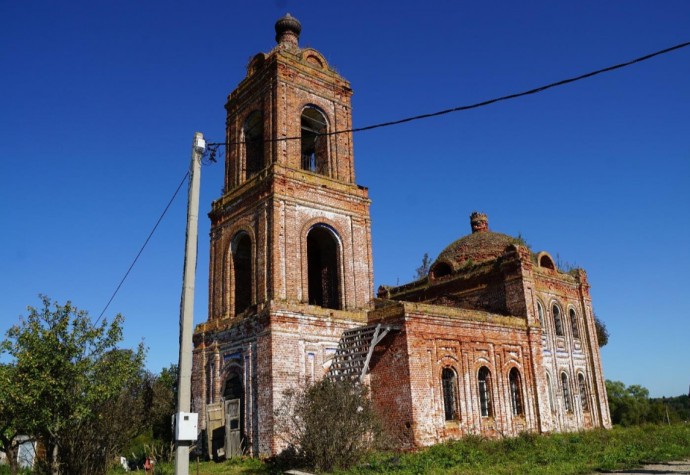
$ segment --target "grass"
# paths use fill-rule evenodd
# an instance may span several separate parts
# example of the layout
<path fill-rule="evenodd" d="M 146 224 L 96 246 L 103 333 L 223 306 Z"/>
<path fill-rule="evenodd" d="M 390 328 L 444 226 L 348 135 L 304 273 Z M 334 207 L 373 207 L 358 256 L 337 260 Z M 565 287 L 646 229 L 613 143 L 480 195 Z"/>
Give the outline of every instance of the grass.
<path fill-rule="evenodd" d="M 190 459 L 189 468 L 189 475 L 267 475 L 271 473 L 267 465 L 262 460 L 246 457 L 237 457 L 221 463 L 209 462 L 197 462 Z M 155 468 L 155 475 L 174 475 L 174 462 L 158 463 Z M 143 470 L 139 472 L 125 472 L 124 470 L 116 469 L 109 473 L 109 475 L 118 475 L 128 473 L 143 473 Z"/>
<path fill-rule="evenodd" d="M 439 445 L 414 453 L 399 455 L 379 454 L 371 458 L 368 464 L 342 473 L 357 474 L 395 473 L 402 474 L 494 474 L 498 475 L 519 474 L 584 474 L 600 471 L 632 468 L 647 463 L 690 458 L 690 425 L 675 425 L 671 426 L 649 425 L 642 426 L 543 436 L 528 433 L 516 438 L 497 440 L 485 440 L 479 437 L 469 437 L 462 440 Z"/>
<path fill-rule="evenodd" d="M 595 472 L 634 468 L 646 463 L 686 459 L 690 458 L 690 424 L 649 425 L 563 434 L 542 435 L 524 434 L 519 437 L 496 440 L 489 440 L 473 436 L 410 453 L 376 453 L 371 455 L 366 462 L 350 470 L 337 472 L 341 475 L 407 474 L 448 474 L 459 475 L 480 474 L 495 475 L 524 474 L 547 475 L 587 474 Z M 257 459 L 239 458 L 220 463 L 201 462 L 197 468 L 196 462 L 190 462 L 190 475 L 260 475 L 272 473 L 268 465 Z M 173 474 L 172 464 L 161 464 L 156 471 L 157 475 Z"/>

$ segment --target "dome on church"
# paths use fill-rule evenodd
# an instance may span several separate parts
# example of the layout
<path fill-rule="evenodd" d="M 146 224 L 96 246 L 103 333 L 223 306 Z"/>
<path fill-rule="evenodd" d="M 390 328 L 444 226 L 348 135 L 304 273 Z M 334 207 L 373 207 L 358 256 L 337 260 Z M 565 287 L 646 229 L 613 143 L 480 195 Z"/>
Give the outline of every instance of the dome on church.
<path fill-rule="evenodd" d="M 441 277 L 469 263 L 476 264 L 495 259 L 503 255 L 508 247 L 516 243 L 516 238 L 501 233 L 493 232 L 488 229 L 488 219 L 485 214 L 474 212 L 471 216 L 472 233 L 453 242 L 441 252 L 431 268 L 432 277 Z"/>
<path fill-rule="evenodd" d="M 287 41 L 296 45 L 301 31 L 301 23 L 288 13 L 279 19 L 275 24 L 276 38 L 276 42 L 281 43 Z"/>
<path fill-rule="evenodd" d="M 460 266 L 470 260 L 474 263 L 478 263 L 497 258 L 502 255 L 508 246 L 515 243 L 516 239 L 508 235 L 490 231 L 471 233 L 455 241 L 445 248 L 439 255 L 437 261 L 443 261 L 454 264 L 454 266 Z"/>

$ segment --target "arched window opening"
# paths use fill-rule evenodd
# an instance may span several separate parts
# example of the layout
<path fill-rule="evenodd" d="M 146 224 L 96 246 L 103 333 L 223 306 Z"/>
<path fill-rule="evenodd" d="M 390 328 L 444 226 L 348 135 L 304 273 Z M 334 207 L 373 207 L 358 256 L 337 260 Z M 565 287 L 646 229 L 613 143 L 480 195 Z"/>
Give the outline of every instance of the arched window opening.
<path fill-rule="evenodd" d="M 512 414 L 515 416 L 523 415 L 523 401 L 521 389 L 521 383 L 519 371 L 515 368 L 512 368 L 509 374 L 510 397 L 511 403 Z"/>
<path fill-rule="evenodd" d="M 438 278 L 446 276 L 451 274 L 452 270 L 450 265 L 444 262 L 439 262 L 432 267 L 430 271 L 431 278 Z"/>
<path fill-rule="evenodd" d="M 553 392 L 553 388 L 551 380 L 549 373 L 546 373 L 547 389 L 548 393 L 547 397 L 548 397 L 549 406 L 552 413 L 555 413 L 555 408 Z"/>
<path fill-rule="evenodd" d="M 332 232 L 324 226 L 316 226 L 309 233 L 307 237 L 308 271 L 308 300 L 310 304 L 333 309 L 340 309 L 338 261 L 338 244 Z"/>
<path fill-rule="evenodd" d="M 548 255 L 545 254 L 540 257 L 539 263 L 540 267 L 547 268 L 553 270 L 555 270 L 555 265 L 553 261 Z"/>
<path fill-rule="evenodd" d="M 574 338 L 579 339 L 580 337 L 578 323 L 577 315 L 574 309 L 570 309 L 569 313 L 572 332 L 573 339 Z"/>
<path fill-rule="evenodd" d="M 578 379 L 579 393 L 582 410 L 586 412 L 589 411 L 589 403 L 587 387 L 585 379 L 582 373 L 578 373 Z"/>
<path fill-rule="evenodd" d="M 480 404 L 481 417 L 493 417 L 492 399 L 491 374 L 487 367 L 481 367 L 478 373 L 478 383 Z"/>
<path fill-rule="evenodd" d="M 572 412 L 572 403 L 570 389 L 568 382 L 568 377 L 565 372 L 561 374 L 561 379 L 562 387 L 564 402 L 564 408 L 566 412 Z"/>
<path fill-rule="evenodd" d="M 252 291 L 252 273 L 251 250 L 251 239 L 246 233 L 242 233 L 235 238 L 232 248 L 232 254 L 234 277 L 235 315 L 238 315 L 251 305 Z"/>
<path fill-rule="evenodd" d="M 327 135 L 320 135 L 327 132 L 327 123 L 325 117 L 319 110 L 314 107 L 306 107 L 302 113 L 301 118 L 301 168 L 313 172 L 326 175 L 328 174 L 327 141 Z"/>
<path fill-rule="evenodd" d="M 544 320 L 544 310 L 542 304 L 539 302 L 537 302 L 538 318 L 543 330 L 546 331 L 546 328 Z"/>
<path fill-rule="evenodd" d="M 554 305 L 552 309 L 553 316 L 556 333 L 557 336 L 564 336 L 562 317 L 560 309 L 558 306 Z"/>
<path fill-rule="evenodd" d="M 454 370 L 450 368 L 444 368 L 442 372 L 442 382 L 443 398 L 445 419 L 446 421 L 457 420 L 459 419 L 457 390 L 457 376 Z"/>
<path fill-rule="evenodd" d="M 264 148 L 263 125 L 263 119 L 260 111 L 254 111 L 247 118 L 244 125 L 244 134 L 246 165 L 246 178 L 248 179 L 258 173 L 264 166 Z"/>

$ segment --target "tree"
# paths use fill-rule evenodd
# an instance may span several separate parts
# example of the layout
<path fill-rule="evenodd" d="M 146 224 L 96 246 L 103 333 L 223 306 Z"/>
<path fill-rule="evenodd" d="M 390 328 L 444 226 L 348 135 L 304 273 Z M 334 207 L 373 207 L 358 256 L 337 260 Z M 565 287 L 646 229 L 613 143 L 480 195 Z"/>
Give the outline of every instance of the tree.
<path fill-rule="evenodd" d="M 596 332 L 598 344 L 600 348 L 606 346 L 609 340 L 609 333 L 605 324 L 596 314 L 594 316 Z"/>
<path fill-rule="evenodd" d="M 7 364 L 0 364 L 0 448 L 6 455 L 11 474 L 14 475 L 18 473 L 19 468 L 17 459 L 19 447 L 21 440 L 19 436 L 25 433 L 23 426 L 25 422 L 19 418 L 20 414 L 17 410 L 23 399 L 21 393 L 17 390 L 19 386 L 18 381 L 19 376 L 14 366 Z"/>
<path fill-rule="evenodd" d="M 415 279 L 422 279 L 428 275 L 431 263 L 428 253 L 425 253 L 423 256 L 421 265 L 416 269 Z"/>
<path fill-rule="evenodd" d="M 111 436 L 118 424 L 114 419 L 119 414 L 137 414 L 133 391 L 141 377 L 145 352 L 141 343 L 136 350 L 123 350 L 116 347 L 122 339 L 123 316 L 117 315 L 110 324 L 104 319 L 99 325 L 91 321 L 87 313 L 79 310 L 69 302 L 63 306 L 41 295 L 42 307 L 28 307 L 29 315 L 7 331 L 7 338 L 0 343 L 0 350 L 11 357 L 10 370 L 2 370 L 15 375 L 12 388 L 5 387 L 10 379 L 0 378 L 0 393 L 14 391 L 19 397 L 4 401 L 2 409 L 12 415 L 12 426 L 41 440 L 46 449 L 45 469 L 54 473 L 85 474 L 104 474 L 112 458 L 118 451 L 123 441 Z"/>
<path fill-rule="evenodd" d="M 148 406 L 148 417 L 151 425 L 153 438 L 160 441 L 168 444 L 173 441 L 173 437 L 171 421 L 171 415 L 175 413 L 176 405 L 176 389 L 178 369 L 177 364 L 172 364 L 167 368 L 163 368 L 160 374 L 154 377 L 151 384 L 150 402 Z"/>
<path fill-rule="evenodd" d="M 606 380 L 606 386 L 612 421 L 615 424 L 619 424 L 624 426 L 637 425 L 646 422 L 651 422 L 650 417 L 650 410 L 649 391 L 645 388 L 639 385 L 633 385 L 626 387 L 623 382 Z"/>
<path fill-rule="evenodd" d="M 365 386 L 356 383 L 349 380 L 336 381 L 326 378 L 304 389 L 296 390 L 292 389 L 285 392 L 282 406 L 275 415 L 278 431 L 288 445 L 287 453 L 293 455 L 293 461 L 310 467 L 318 472 L 329 472 L 336 468 L 346 468 L 360 461 L 376 441 L 380 431 L 378 421 Z"/>

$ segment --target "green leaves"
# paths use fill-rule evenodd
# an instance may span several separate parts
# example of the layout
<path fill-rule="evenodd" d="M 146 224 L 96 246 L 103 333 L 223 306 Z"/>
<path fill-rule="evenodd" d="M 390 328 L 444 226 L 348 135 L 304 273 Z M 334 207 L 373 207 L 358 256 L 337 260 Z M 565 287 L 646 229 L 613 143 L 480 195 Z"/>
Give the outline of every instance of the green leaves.
<path fill-rule="evenodd" d="M 24 433 L 40 437 L 49 449 L 56 446 L 61 459 L 68 457 L 61 449 L 69 445 L 72 437 L 103 414 L 98 413 L 139 378 L 143 370 L 145 350 L 141 343 L 135 350 L 118 348 L 122 338 L 123 317 L 117 314 L 111 323 L 104 319 L 98 325 L 92 322 L 87 312 L 78 309 L 69 302 L 61 305 L 41 295 L 41 307 L 28 307 L 29 314 L 8 330 L 6 339 L 0 342 L 0 351 L 9 355 L 13 361 L 0 369 L 0 395 L 3 418 L 12 419 L 4 423 Z"/>

